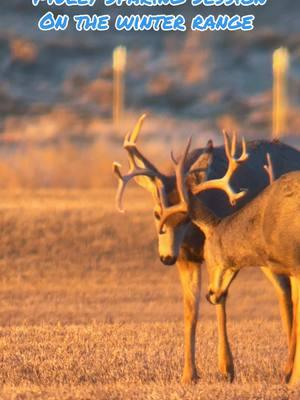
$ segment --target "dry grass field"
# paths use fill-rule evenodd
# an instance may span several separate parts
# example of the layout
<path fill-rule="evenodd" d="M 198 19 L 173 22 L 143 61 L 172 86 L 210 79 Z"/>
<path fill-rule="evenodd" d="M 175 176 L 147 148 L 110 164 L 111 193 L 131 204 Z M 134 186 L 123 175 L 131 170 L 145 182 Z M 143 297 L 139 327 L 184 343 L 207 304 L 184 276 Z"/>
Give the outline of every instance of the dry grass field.
<path fill-rule="evenodd" d="M 283 364 L 287 355 L 285 338 L 281 329 L 276 299 L 272 289 L 259 270 L 245 270 L 233 285 L 229 301 L 229 330 L 235 360 L 236 378 L 233 384 L 225 383 L 217 372 L 216 351 L 217 333 L 213 307 L 205 302 L 206 278 L 204 274 L 197 348 L 197 359 L 200 376 L 199 384 L 184 388 L 179 382 L 183 361 L 183 332 L 181 293 L 176 267 L 167 268 L 158 263 L 154 230 L 148 199 L 139 191 L 129 190 L 127 200 L 129 212 L 123 216 L 114 212 L 113 191 L 72 191 L 46 190 L 31 192 L 0 192 L 0 221 L 1 229 L 0 252 L 0 367 L 0 399 L 205 399 L 299 399 L 300 392 L 280 384 Z"/>

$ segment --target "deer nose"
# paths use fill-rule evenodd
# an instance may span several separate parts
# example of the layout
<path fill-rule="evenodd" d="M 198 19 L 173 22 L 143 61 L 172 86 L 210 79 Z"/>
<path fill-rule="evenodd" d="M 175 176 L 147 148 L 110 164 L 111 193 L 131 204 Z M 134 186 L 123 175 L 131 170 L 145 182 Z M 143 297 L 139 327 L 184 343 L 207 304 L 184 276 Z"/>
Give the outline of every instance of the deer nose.
<path fill-rule="evenodd" d="M 171 265 L 175 264 L 177 260 L 177 257 L 173 256 L 161 256 L 160 259 L 163 264 L 171 266 L 169 265 Z"/>

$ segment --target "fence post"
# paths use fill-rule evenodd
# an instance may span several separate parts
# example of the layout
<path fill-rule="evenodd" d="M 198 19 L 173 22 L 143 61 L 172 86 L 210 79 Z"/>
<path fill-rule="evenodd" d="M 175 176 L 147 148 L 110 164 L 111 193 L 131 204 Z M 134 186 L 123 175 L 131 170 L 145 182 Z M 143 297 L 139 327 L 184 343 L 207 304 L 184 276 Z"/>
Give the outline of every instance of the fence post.
<path fill-rule="evenodd" d="M 287 91 L 287 78 L 289 66 L 289 53 L 287 48 L 281 47 L 274 51 L 273 56 L 273 122 L 273 126 L 272 133 L 273 139 L 278 140 L 286 132 L 287 124 L 288 98 Z"/>
<path fill-rule="evenodd" d="M 113 54 L 113 121 L 116 132 L 120 133 L 121 124 L 124 112 L 124 94 L 125 90 L 124 81 L 124 77 L 126 68 L 127 54 L 126 48 L 122 46 L 119 46 L 114 49 Z"/>

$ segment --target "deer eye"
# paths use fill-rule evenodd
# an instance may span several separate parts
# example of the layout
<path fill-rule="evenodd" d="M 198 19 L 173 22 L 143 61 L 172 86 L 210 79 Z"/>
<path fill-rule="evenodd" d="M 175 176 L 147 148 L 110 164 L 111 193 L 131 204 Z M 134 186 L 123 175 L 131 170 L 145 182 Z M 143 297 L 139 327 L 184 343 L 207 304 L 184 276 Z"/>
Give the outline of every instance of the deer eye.
<path fill-rule="evenodd" d="M 158 211 L 154 211 L 154 218 L 159 221 L 161 217 Z"/>

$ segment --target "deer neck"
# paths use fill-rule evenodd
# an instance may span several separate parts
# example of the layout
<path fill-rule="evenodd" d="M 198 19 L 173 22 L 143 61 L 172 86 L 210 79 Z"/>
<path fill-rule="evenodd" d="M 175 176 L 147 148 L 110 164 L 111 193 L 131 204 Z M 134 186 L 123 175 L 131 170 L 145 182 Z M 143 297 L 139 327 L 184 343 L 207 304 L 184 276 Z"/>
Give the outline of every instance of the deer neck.
<path fill-rule="evenodd" d="M 190 201 L 191 207 L 190 206 L 191 211 L 190 212 L 191 218 L 194 224 L 200 228 L 203 232 L 205 234 L 206 238 L 210 236 L 216 228 L 220 221 L 220 219 L 207 207 L 205 205 L 200 199 L 195 196 L 193 196 Z"/>
<path fill-rule="evenodd" d="M 212 234 L 206 242 L 206 257 L 210 260 L 212 265 L 222 265 L 226 268 L 234 268 L 238 269 L 249 266 L 262 266 L 266 265 L 268 258 L 263 228 L 266 203 L 265 198 L 265 192 L 247 204 L 241 209 L 230 215 L 222 219 L 218 224 Z"/>

